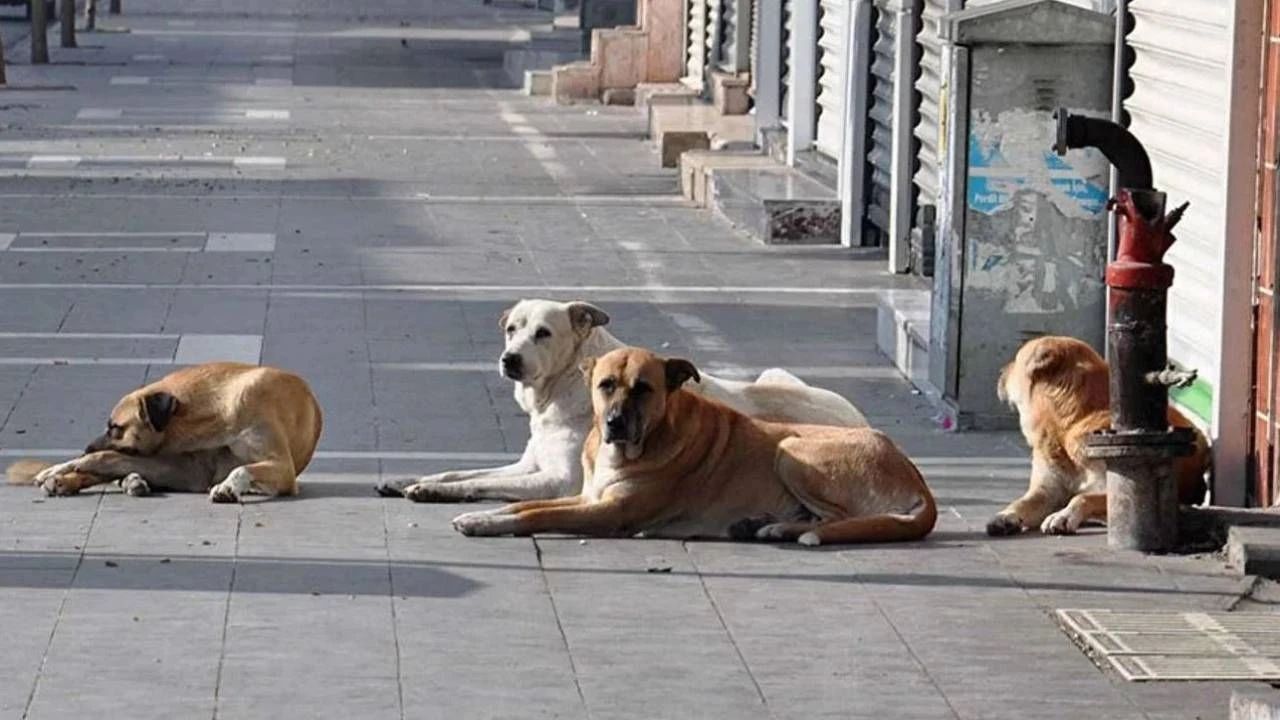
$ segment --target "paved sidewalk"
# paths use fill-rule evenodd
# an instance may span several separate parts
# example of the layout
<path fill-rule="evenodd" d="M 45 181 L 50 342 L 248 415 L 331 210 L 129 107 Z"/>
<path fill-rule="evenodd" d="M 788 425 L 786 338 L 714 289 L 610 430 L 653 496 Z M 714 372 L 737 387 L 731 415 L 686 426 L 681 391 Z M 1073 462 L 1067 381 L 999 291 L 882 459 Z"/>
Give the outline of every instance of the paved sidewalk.
<path fill-rule="evenodd" d="M 98 34 L 80 51 L 51 50 L 58 65 L 10 67 L 13 82 L 76 85 L 76 92 L 6 93 L 0 176 L 0 458 L 67 453 L 85 443 L 119 395 L 182 364 L 216 356 L 278 364 L 305 373 L 326 407 L 326 432 L 299 499 L 216 506 L 196 495 L 130 499 L 113 491 L 49 500 L 28 488 L 0 487 L 0 718 L 179 718 L 1167 718 L 1224 717 L 1229 685 L 1130 684 L 1097 669 L 1048 616 L 1053 607 L 1211 609 L 1233 607 L 1249 587 L 1212 558 L 1148 558 L 1107 553 L 1103 537 L 986 539 L 984 520 L 1023 487 L 1028 467 L 1016 436 L 941 433 L 928 407 L 875 351 L 874 290 L 897 285 L 878 257 L 822 248 L 762 249 L 678 199 L 674 173 L 661 170 L 631 109 L 555 106 L 504 87 L 500 58 L 548 15 L 474 0 L 268 4 L 208 0 L 181 4 L 127 0 L 125 16 L 101 21 L 132 32 Z M 378 478 L 493 463 L 521 450 L 528 430 L 496 368 L 499 311 L 521 296 L 588 297 L 608 309 L 619 337 L 735 374 L 779 364 L 850 397 L 917 459 L 944 507 L 936 534 L 920 545 L 811 551 L 767 545 L 561 539 L 464 539 L 448 527 L 459 506 L 423 506 L 373 495 Z"/>

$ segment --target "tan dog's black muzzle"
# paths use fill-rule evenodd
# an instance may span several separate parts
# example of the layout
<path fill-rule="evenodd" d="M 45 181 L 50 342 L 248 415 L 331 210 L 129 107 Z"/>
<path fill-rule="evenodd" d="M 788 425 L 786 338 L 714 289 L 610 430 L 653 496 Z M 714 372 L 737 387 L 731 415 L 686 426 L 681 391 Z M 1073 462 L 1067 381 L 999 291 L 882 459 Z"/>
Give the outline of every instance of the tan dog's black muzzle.
<path fill-rule="evenodd" d="M 611 444 L 625 443 L 632 444 L 639 442 L 641 422 L 640 413 L 636 403 L 629 399 L 622 403 L 614 406 L 609 409 L 604 418 L 604 442 Z"/>

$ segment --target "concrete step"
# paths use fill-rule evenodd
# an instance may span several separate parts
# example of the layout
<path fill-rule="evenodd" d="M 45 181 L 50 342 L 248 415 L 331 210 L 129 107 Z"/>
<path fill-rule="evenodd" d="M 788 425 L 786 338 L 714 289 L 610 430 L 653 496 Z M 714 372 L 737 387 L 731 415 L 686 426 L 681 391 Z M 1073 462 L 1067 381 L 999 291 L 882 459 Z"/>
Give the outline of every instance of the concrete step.
<path fill-rule="evenodd" d="M 648 118 L 651 105 L 690 105 L 700 102 L 700 95 L 693 89 L 679 82 L 673 83 L 641 83 L 636 86 L 636 93 L 635 106 L 642 116 Z"/>
<path fill-rule="evenodd" d="M 727 169 L 714 172 L 711 177 L 707 203 L 731 223 L 766 244 L 838 244 L 840 240 L 840 202 L 833 190 L 786 167 L 774 165 L 770 167 Z"/>
<path fill-rule="evenodd" d="M 677 167 L 680 155 L 686 151 L 710 149 L 716 143 L 751 142 L 755 133 L 754 117 L 744 115 L 723 115 L 710 105 L 700 103 L 688 105 L 649 104 L 649 136 L 658 146 L 662 167 Z"/>
<path fill-rule="evenodd" d="M 557 65 L 573 62 L 583 57 L 578 50 L 571 48 L 538 48 L 532 47 L 504 52 L 504 71 L 511 82 L 526 89 L 526 94 L 546 94 L 544 93 L 528 93 L 529 73 L 546 73 L 546 83 L 550 83 L 550 69 Z"/>
<path fill-rule="evenodd" d="M 1280 691 L 1270 688 L 1258 687 L 1233 690 L 1230 706 L 1229 720 L 1280 720 Z"/>
<path fill-rule="evenodd" d="M 712 174 L 720 170 L 750 168 L 776 168 L 777 164 L 770 158 L 755 150 L 728 151 L 718 150 L 692 150 L 681 154 L 679 160 L 681 189 L 683 196 L 700 207 L 706 207 L 708 192 Z"/>
<path fill-rule="evenodd" d="M 1254 575 L 1271 579 L 1280 579 L 1280 526 L 1234 524 L 1230 528 L 1227 535 L 1226 552 L 1229 566 L 1244 575 Z M 1280 514 L 1272 512 L 1269 517 L 1280 523 Z"/>
<path fill-rule="evenodd" d="M 877 294 L 877 347 L 916 388 L 927 395 L 937 394 L 928 379 L 929 349 L 929 329 L 931 310 L 931 291 L 927 288 L 885 290 Z"/>

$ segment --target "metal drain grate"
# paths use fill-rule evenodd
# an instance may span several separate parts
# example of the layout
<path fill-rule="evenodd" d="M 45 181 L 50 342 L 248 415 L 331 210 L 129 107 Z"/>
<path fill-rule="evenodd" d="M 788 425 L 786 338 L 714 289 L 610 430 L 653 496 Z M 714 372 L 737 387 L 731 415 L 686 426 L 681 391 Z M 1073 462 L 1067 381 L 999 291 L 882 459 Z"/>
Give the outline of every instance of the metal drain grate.
<path fill-rule="evenodd" d="M 1280 680 L 1280 613 L 1142 612 L 1075 609 L 1059 609 L 1055 613 L 1066 631 L 1083 639 L 1091 651 L 1104 659 L 1126 679 L 1132 681 L 1209 680 Z"/>

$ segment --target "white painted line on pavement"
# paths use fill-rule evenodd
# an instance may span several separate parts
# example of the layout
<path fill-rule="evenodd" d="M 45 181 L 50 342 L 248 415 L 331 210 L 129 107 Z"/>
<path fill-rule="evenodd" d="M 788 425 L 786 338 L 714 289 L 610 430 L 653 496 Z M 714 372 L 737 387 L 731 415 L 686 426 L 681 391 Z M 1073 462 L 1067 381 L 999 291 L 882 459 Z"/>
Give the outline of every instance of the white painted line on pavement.
<path fill-rule="evenodd" d="M 78 200 L 193 200 L 227 202 L 275 202 L 283 200 L 305 201 L 380 202 L 403 202 L 428 205 L 473 205 L 580 206 L 669 207 L 674 206 L 694 209 L 694 205 L 678 194 L 576 195 L 454 195 L 423 193 L 399 195 L 293 194 L 190 194 L 85 192 L 72 197 L 61 197 L 61 201 Z M 49 199 L 47 194 L 24 193 L 0 193 L 0 199 Z"/>
<path fill-rule="evenodd" d="M 433 461 L 480 462 L 496 463 L 513 461 L 519 457 L 519 453 L 493 452 L 402 451 L 386 450 L 319 450 L 314 455 L 314 459 L 331 460 L 410 460 Z M 83 449 L 61 448 L 2 448 L 0 452 L 0 456 L 5 458 L 24 457 L 42 458 L 47 457 L 77 457 L 83 454 Z M 308 476 L 304 472 L 303 481 Z"/>
<path fill-rule="evenodd" d="M 163 231 L 24 231 L 19 234 L 25 237 L 200 237 L 207 234 L 203 232 L 189 231 L 167 232 Z"/>
<path fill-rule="evenodd" d="M 260 61 L 266 63 L 282 63 L 286 64 L 294 62 L 294 56 L 290 54 L 275 54 L 273 55 L 265 55 L 260 58 Z"/>
<path fill-rule="evenodd" d="M 0 233 L 0 251 L 7 250 L 15 239 L 16 239 L 17 235 L 13 233 Z"/>
<path fill-rule="evenodd" d="M 282 169 L 286 167 L 287 163 L 286 158 L 281 157 L 251 156 L 235 157 L 232 164 L 236 167 L 249 167 L 275 169 Z"/>
<path fill-rule="evenodd" d="M 114 76 L 109 79 L 109 85 L 132 85 L 137 86 L 150 84 L 152 78 L 145 76 Z"/>
<path fill-rule="evenodd" d="M 479 28 L 385 27 L 349 27 L 338 30 L 328 31 L 289 31 L 208 29 L 190 30 L 174 30 L 158 28 L 132 28 L 130 34 L 136 36 L 210 36 L 243 37 L 355 39 L 389 39 L 496 42 L 523 44 L 528 43 L 532 37 L 531 31 L 521 28 Z"/>
<path fill-rule="evenodd" d="M 284 87 L 293 85 L 292 79 L 286 78 L 256 78 L 254 81 L 254 85 L 261 86 Z"/>
<path fill-rule="evenodd" d="M 165 55 L 153 53 L 141 53 L 132 55 L 132 61 L 137 62 L 163 62 L 167 59 Z"/>
<path fill-rule="evenodd" d="M 244 114 L 247 119 L 270 120 L 286 120 L 290 119 L 290 110 L 264 109 L 248 109 Z"/>
<path fill-rule="evenodd" d="M 276 235 L 272 233 L 210 233 L 203 249 L 207 252 L 248 252 L 267 253 L 274 252 L 276 244 Z"/>
<path fill-rule="evenodd" d="M 260 363 L 262 344 L 262 335 L 224 335 L 202 334 L 183 334 L 179 339 L 173 363 L 181 365 L 218 361 L 232 361 L 253 364 Z"/>
<path fill-rule="evenodd" d="M 192 20 L 182 20 L 172 19 L 167 21 L 167 25 L 171 27 L 177 27 L 188 28 L 195 27 L 196 23 Z"/>
<path fill-rule="evenodd" d="M 76 168 L 83 159 L 79 156 L 36 155 L 32 155 L 25 166 L 29 169 L 54 168 Z"/>
<path fill-rule="evenodd" d="M 171 333 L 120 333 L 98 332 L 23 332 L 9 331 L 0 333 L 0 339 L 64 339 L 87 340 L 101 339 L 118 340 L 148 340 L 152 339 L 165 340 L 177 340 L 181 334 Z"/>
<path fill-rule="evenodd" d="M 0 366 L 51 366 L 64 365 L 70 366 L 89 365 L 113 366 L 152 365 L 169 365 L 175 363 L 172 358 L 157 357 L 153 358 L 140 357 L 120 358 L 48 357 L 0 357 Z"/>
<path fill-rule="evenodd" d="M 132 290 L 157 289 L 197 289 L 205 291 L 324 292 L 448 293 L 497 293 L 508 294 L 531 293 L 616 293 L 653 294 L 670 293 L 700 295 L 743 295 L 764 294 L 806 296 L 873 296 L 883 291 L 875 288 L 834 288 L 775 286 L 683 286 L 571 285 L 486 285 L 446 284 L 328 285 L 288 284 L 264 284 L 110 283 L 73 283 L 0 283 L 0 289 L 64 290 L 71 289 Z"/>
<path fill-rule="evenodd" d="M 373 141 L 436 141 L 455 142 L 459 141 L 476 142 L 502 142 L 525 143 L 530 142 L 526 132 L 522 130 L 513 135 L 470 135 L 459 133 L 415 134 L 410 135 L 382 134 L 366 135 L 367 139 Z M 581 142 L 581 138 L 567 137 L 555 137 L 541 136 L 538 142 L 547 143 L 570 143 Z"/>
<path fill-rule="evenodd" d="M 800 378 L 845 379 L 860 379 L 864 380 L 885 379 L 896 380 L 902 377 L 901 373 L 894 367 L 824 366 L 788 366 L 784 369 Z M 395 371 L 457 373 L 498 373 L 498 366 L 496 358 L 490 361 L 419 362 L 371 362 L 370 366 L 376 369 Z M 708 363 L 699 367 L 705 372 L 729 379 L 754 379 L 768 368 Z"/>
<path fill-rule="evenodd" d="M 76 118 L 80 120 L 97 119 L 120 119 L 123 115 L 123 109 L 117 108 L 82 108 L 77 113 Z"/>

